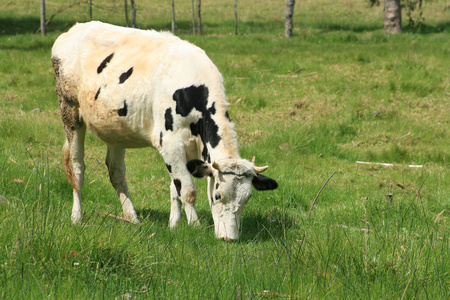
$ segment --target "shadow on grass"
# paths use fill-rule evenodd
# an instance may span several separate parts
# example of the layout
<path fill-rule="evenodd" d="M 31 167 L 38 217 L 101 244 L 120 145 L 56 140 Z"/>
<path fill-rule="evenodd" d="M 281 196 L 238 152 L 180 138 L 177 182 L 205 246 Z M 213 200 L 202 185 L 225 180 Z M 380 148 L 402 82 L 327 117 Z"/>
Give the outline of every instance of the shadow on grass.
<path fill-rule="evenodd" d="M 242 226 L 242 233 L 240 238 L 240 242 L 249 242 L 262 241 L 273 240 L 277 241 L 284 238 L 286 231 L 292 228 L 293 220 L 287 218 L 280 213 L 269 215 L 269 216 L 258 213 L 247 215 L 244 218 Z"/>
<path fill-rule="evenodd" d="M 440 22 L 434 26 L 425 24 L 421 24 L 420 26 L 407 26 L 403 27 L 403 32 L 408 33 L 428 34 L 439 33 L 443 32 L 450 31 L 450 21 L 446 21 L 448 22 Z"/>
<path fill-rule="evenodd" d="M 323 24 L 319 24 L 318 28 L 323 30 L 324 32 L 343 31 L 347 31 L 357 33 L 376 31 L 383 29 L 383 24 L 382 22 L 379 24 L 341 24 L 335 23 Z M 403 26 L 403 33 L 428 34 L 439 33 L 444 32 L 450 29 L 450 22 L 440 22 L 435 25 L 422 24 L 419 26 Z"/>
<path fill-rule="evenodd" d="M 263 215 L 259 213 L 247 214 L 244 211 L 243 221 L 241 229 L 241 235 L 239 241 L 243 243 L 272 240 L 278 240 L 284 238 L 285 232 L 291 228 L 293 223 L 293 220 L 286 219 L 286 217 L 281 215 L 281 212 L 269 215 Z M 140 220 L 147 220 L 151 222 L 155 222 L 168 225 L 170 211 L 163 211 L 148 209 L 136 211 Z M 210 211 L 198 211 L 198 215 L 201 223 L 207 226 L 213 235 L 214 230 L 213 221 Z M 182 218 L 182 222 L 186 222 L 186 218 L 183 211 Z"/>
<path fill-rule="evenodd" d="M 40 17 L 35 17 L 27 16 L 25 17 L 12 18 L 10 17 L 0 17 L 0 34 L 5 35 L 32 34 L 37 33 L 40 27 Z M 274 24 L 280 25 L 278 21 L 274 22 L 243 22 L 239 23 L 239 28 L 238 33 L 265 32 L 273 31 Z M 47 33 L 58 33 L 67 31 L 78 22 L 82 23 L 90 21 L 88 20 L 60 20 L 56 17 L 46 26 Z M 233 34 L 234 30 L 234 24 L 230 21 L 225 21 L 222 23 L 216 23 L 202 22 L 203 30 L 206 34 L 219 31 L 219 32 L 228 31 Z M 153 23 L 144 21 L 137 24 L 141 29 L 170 30 L 171 26 L 171 22 Z M 192 34 L 192 25 L 191 21 L 185 20 L 180 20 L 176 22 L 176 34 Z M 102 20 L 105 22 L 115 24 L 115 21 Z"/>
<path fill-rule="evenodd" d="M 35 17 L 22 17 L 16 18 L 4 17 L 0 17 L 0 35 L 8 35 L 31 34 L 36 33 L 40 27 L 40 19 Z M 52 20 L 47 26 L 47 33 L 56 32 L 62 32 L 66 31 L 76 23 L 56 20 Z"/>
<path fill-rule="evenodd" d="M 27 17 L 18 18 L 4 17 L 0 17 L 0 35 L 7 35 L 30 34 L 37 32 L 40 26 L 40 19 L 37 17 Z M 324 23 L 322 24 L 316 24 L 317 28 L 325 32 L 342 31 L 347 31 L 357 33 L 376 31 L 383 28 L 383 24 L 352 24 Z M 272 21 L 260 22 L 248 21 L 250 22 L 239 22 L 238 26 L 238 34 L 264 33 L 273 32 L 274 28 L 283 28 L 283 24 L 277 20 Z M 448 31 L 450 27 L 450 22 L 440 22 L 435 25 L 420 24 L 420 26 L 406 26 L 403 28 L 405 33 L 429 34 Z M 77 22 L 86 22 L 89 20 L 59 20 L 56 16 L 47 26 L 47 33 L 59 33 L 64 32 L 71 28 Z M 229 31 L 230 34 L 234 32 L 234 21 L 231 20 L 220 23 L 215 23 L 203 22 L 203 29 L 205 34 L 217 32 Z M 192 22 L 185 20 L 176 21 L 176 32 L 179 34 L 190 34 L 192 31 Z M 159 23 L 146 23 L 142 22 L 138 25 L 143 29 L 170 30 L 171 25 L 167 22 Z M 300 31 L 303 25 L 299 25 Z"/>
<path fill-rule="evenodd" d="M 150 209 L 144 209 L 142 210 L 137 210 L 137 214 L 139 219 L 142 220 L 148 220 L 152 222 L 157 222 L 162 224 L 167 223 L 168 225 L 170 212 L 169 210 L 165 211 L 162 211 Z"/>

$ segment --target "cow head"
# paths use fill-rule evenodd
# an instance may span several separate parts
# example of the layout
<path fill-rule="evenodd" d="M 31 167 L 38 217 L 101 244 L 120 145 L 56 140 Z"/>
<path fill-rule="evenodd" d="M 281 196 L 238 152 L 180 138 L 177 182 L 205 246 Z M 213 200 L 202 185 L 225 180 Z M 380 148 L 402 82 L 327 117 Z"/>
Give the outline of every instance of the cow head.
<path fill-rule="evenodd" d="M 214 222 L 215 234 L 217 238 L 221 238 L 227 241 L 234 241 L 239 238 L 242 212 L 246 204 L 252 193 L 252 185 L 258 190 L 271 190 L 276 189 L 278 185 L 276 181 L 260 174 L 268 168 L 267 166 L 263 167 L 256 167 L 253 162 L 246 160 L 229 158 L 214 162 L 212 165 L 200 160 L 193 160 L 188 162 L 187 167 L 190 173 L 197 178 L 208 177 L 208 196 Z"/>

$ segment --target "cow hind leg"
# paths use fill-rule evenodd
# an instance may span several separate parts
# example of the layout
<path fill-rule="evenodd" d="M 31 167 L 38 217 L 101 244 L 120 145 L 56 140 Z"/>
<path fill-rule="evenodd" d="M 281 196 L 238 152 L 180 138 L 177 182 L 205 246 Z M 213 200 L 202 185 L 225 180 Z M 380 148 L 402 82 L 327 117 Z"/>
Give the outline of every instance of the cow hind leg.
<path fill-rule="evenodd" d="M 64 168 L 66 176 L 73 189 L 73 203 L 71 219 L 73 224 L 80 223 L 82 215 L 81 198 L 81 191 L 83 186 L 85 166 L 84 161 L 84 141 L 86 128 L 85 125 L 81 125 L 78 129 L 66 128 L 66 141 L 63 148 L 64 164 Z"/>
<path fill-rule="evenodd" d="M 66 140 L 63 149 L 63 156 L 64 168 L 66 176 L 73 189 L 73 204 L 71 220 L 73 224 L 81 222 L 82 213 L 81 202 L 81 192 L 84 180 L 84 172 L 85 168 L 84 159 L 84 143 L 86 127 L 79 112 L 79 104 L 77 98 L 77 91 L 72 82 L 66 79 L 60 71 L 61 60 L 56 57 L 52 57 L 52 61 L 55 74 L 56 88 L 58 95 L 61 118 L 64 125 Z"/>
<path fill-rule="evenodd" d="M 110 179 L 113 186 L 116 190 L 120 200 L 122 206 L 123 212 L 123 217 L 128 221 L 135 224 L 139 223 L 135 210 L 131 201 L 125 177 L 126 169 L 124 160 L 125 156 L 125 149 L 113 147 L 108 145 L 106 160 L 106 162 L 109 172 Z"/>

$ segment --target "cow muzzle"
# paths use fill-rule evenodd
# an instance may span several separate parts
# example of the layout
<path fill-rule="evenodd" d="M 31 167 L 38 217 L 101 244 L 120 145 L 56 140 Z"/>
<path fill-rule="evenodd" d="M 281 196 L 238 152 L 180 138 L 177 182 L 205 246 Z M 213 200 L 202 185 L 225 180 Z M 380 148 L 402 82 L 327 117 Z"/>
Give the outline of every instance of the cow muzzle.
<path fill-rule="evenodd" d="M 240 235 L 240 213 L 239 215 L 231 213 L 227 213 L 214 220 L 216 238 L 221 239 L 228 242 L 234 242 L 238 240 Z"/>

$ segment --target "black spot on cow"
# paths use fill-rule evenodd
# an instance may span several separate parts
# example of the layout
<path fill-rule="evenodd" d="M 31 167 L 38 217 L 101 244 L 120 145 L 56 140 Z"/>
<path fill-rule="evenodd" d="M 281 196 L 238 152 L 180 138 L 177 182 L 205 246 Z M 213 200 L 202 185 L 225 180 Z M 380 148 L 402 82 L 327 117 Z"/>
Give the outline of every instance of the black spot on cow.
<path fill-rule="evenodd" d="M 208 142 L 213 149 L 220 143 L 221 138 L 218 134 L 219 127 L 212 118 L 212 113 L 215 109 L 213 105 L 210 109 L 206 109 L 202 114 L 203 116 L 195 123 L 190 124 L 191 133 L 196 136 L 200 136 L 204 146 L 203 148 L 202 155 L 204 160 L 210 161 L 208 150 L 206 146 Z"/>
<path fill-rule="evenodd" d="M 170 131 L 169 130 L 173 131 L 173 121 L 174 123 L 172 112 L 172 108 L 167 108 L 165 112 L 165 127 L 166 131 Z"/>
<path fill-rule="evenodd" d="M 131 67 L 128 71 L 121 74 L 119 78 L 119 84 L 122 84 L 123 83 L 132 75 L 133 71 L 133 67 Z"/>
<path fill-rule="evenodd" d="M 161 130 L 160 134 L 160 138 L 159 143 L 162 148 L 163 138 L 163 133 Z"/>
<path fill-rule="evenodd" d="M 100 74 L 106 67 L 109 62 L 110 62 L 114 55 L 114 53 L 111 54 L 103 60 L 101 64 L 99 65 L 97 69 L 97 73 Z"/>
<path fill-rule="evenodd" d="M 172 169 L 171 165 L 167 164 L 166 163 L 166 167 L 170 174 L 171 172 L 172 174 Z"/>
<path fill-rule="evenodd" d="M 190 160 L 186 165 L 186 166 L 188 170 L 194 177 L 198 178 L 202 178 L 206 176 L 212 176 L 209 165 L 205 164 L 204 161 L 197 159 L 193 159 L 195 160 Z"/>
<path fill-rule="evenodd" d="M 178 179 L 174 179 L 173 181 L 179 197 L 181 196 L 181 181 Z"/>
<path fill-rule="evenodd" d="M 209 112 L 213 115 L 216 113 L 215 102 L 213 102 L 211 108 L 210 107 Z"/>
<path fill-rule="evenodd" d="M 229 115 L 228 111 L 225 112 L 225 118 L 226 116 L 227 120 L 231 122 L 231 119 Z"/>
<path fill-rule="evenodd" d="M 124 107 L 118 110 L 118 115 L 122 117 L 127 115 L 128 111 L 128 108 L 127 103 L 128 102 L 124 101 Z"/>
<path fill-rule="evenodd" d="M 219 183 L 216 183 L 216 191 L 219 187 Z"/>
<path fill-rule="evenodd" d="M 209 91 L 205 85 L 195 86 L 193 85 L 189 87 L 177 90 L 173 95 L 173 99 L 176 103 L 175 112 L 180 115 L 186 117 L 194 108 L 198 111 L 202 113 L 202 117 L 195 123 L 191 123 L 190 126 L 191 133 L 196 136 L 200 136 L 204 146 L 202 153 L 203 159 L 210 162 L 210 158 L 206 144 L 209 143 L 211 147 L 215 148 L 219 143 L 221 139 L 218 133 L 219 127 L 211 117 L 217 112 L 214 101 L 209 108 L 207 108 Z"/>
<path fill-rule="evenodd" d="M 101 90 L 101 87 L 99 87 L 98 91 L 96 92 L 96 96 L 95 94 L 94 100 L 97 100 Z"/>
<path fill-rule="evenodd" d="M 192 86 L 185 88 L 176 90 L 173 95 L 173 99 L 176 103 L 176 113 L 182 115 L 180 116 L 186 117 L 194 108 L 199 111 L 203 112 L 206 108 L 209 93 L 208 88 L 204 85 L 196 86 L 192 85 Z"/>

